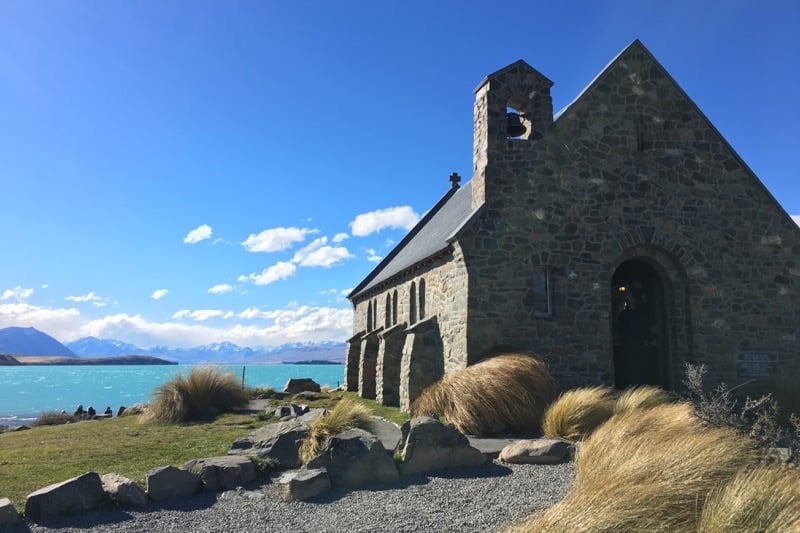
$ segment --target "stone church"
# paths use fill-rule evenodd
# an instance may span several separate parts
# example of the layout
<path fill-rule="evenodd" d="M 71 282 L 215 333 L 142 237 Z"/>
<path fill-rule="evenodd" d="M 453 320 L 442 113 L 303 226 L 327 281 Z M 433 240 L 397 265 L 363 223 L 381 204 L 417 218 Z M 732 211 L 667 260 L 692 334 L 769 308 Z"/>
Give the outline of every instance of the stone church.
<path fill-rule="evenodd" d="M 583 385 L 657 384 L 671 390 L 681 387 L 685 362 L 707 365 L 709 379 L 763 392 L 776 377 L 800 378 L 800 229 L 746 164 L 652 54 L 637 40 L 624 49 L 569 105 L 554 115 L 550 92 L 554 82 L 521 60 L 486 77 L 475 91 L 473 176 L 464 185 L 454 173 L 447 193 L 349 295 L 354 311 L 354 334 L 347 345 L 345 378 L 348 390 L 406 410 L 422 389 L 446 373 L 461 369 L 505 349 L 531 351 L 544 358 L 562 389 Z"/>

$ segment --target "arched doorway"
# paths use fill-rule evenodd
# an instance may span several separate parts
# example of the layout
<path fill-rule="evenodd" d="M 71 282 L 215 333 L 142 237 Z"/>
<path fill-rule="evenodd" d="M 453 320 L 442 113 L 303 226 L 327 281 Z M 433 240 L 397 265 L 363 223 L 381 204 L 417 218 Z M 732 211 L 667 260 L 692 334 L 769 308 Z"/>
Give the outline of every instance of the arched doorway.
<path fill-rule="evenodd" d="M 613 274 L 611 286 L 612 295 L 612 326 L 615 386 L 619 388 L 647 384 L 669 388 L 668 368 L 669 368 L 668 318 L 664 284 L 658 272 L 651 266 L 640 259 L 634 259 L 623 262 Z"/>

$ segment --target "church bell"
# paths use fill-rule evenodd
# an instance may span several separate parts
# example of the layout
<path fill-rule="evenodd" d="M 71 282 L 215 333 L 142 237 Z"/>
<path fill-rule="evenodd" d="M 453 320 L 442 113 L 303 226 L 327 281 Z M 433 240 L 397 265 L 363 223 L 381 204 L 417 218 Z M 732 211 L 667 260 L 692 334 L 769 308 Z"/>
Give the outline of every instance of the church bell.
<path fill-rule="evenodd" d="M 522 123 L 522 118 L 518 113 L 508 112 L 507 115 L 507 128 L 506 132 L 508 137 L 519 137 L 525 134 L 528 128 Z"/>

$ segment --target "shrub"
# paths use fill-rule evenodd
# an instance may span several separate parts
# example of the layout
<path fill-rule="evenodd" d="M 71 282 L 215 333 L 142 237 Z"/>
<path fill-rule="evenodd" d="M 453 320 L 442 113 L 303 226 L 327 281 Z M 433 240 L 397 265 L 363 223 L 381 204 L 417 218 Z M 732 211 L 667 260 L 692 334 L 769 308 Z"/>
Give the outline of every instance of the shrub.
<path fill-rule="evenodd" d="M 372 411 L 366 406 L 347 398 L 342 398 L 333 409 L 315 420 L 310 427 L 309 433 L 299 449 L 299 456 L 302 462 L 306 463 L 318 455 L 322 448 L 327 438 L 352 428 L 370 429 Z"/>
<path fill-rule="evenodd" d="M 714 490 L 709 496 L 703 509 L 697 531 L 701 533 L 719 533 L 730 532 L 747 533 L 800 531 L 800 478 L 796 470 L 783 466 L 761 466 L 740 471 L 730 482 Z"/>
<path fill-rule="evenodd" d="M 549 437 L 575 441 L 584 439 L 613 415 L 615 406 L 613 394 L 609 387 L 594 387 L 574 389 L 562 393 L 556 401 L 548 407 L 544 415 L 542 426 L 545 435 Z"/>
<path fill-rule="evenodd" d="M 220 412 L 244 405 L 249 401 L 248 393 L 241 387 L 232 374 L 226 373 L 215 367 L 193 367 L 187 377 L 177 375 L 170 381 L 163 384 L 156 389 L 152 401 L 145 412 L 144 419 L 165 422 L 180 422 L 214 415 Z"/>
<path fill-rule="evenodd" d="M 251 399 L 271 399 L 276 395 L 276 391 L 274 387 L 268 386 L 258 386 L 253 388 L 249 389 L 249 395 Z"/>
<path fill-rule="evenodd" d="M 670 395 L 664 390 L 655 386 L 645 385 L 626 389 L 620 394 L 615 403 L 614 408 L 614 414 L 621 413 L 635 409 L 648 409 L 653 407 L 671 402 Z"/>
<path fill-rule="evenodd" d="M 688 398 L 693 402 L 697 415 L 713 426 L 732 428 L 740 434 L 750 439 L 758 446 L 766 452 L 769 458 L 774 458 L 773 451 L 780 446 L 788 450 L 787 462 L 794 463 L 800 462 L 800 419 L 792 413 L 788 415 L 790 427 L 782 426 L 779 421 L 781 416 L 780 407 L 774 397 L 770 394 L 754 399 L 747 396 L 742 403 L 733 395 L 734 389 L 729 389 L 723 382 L 710 393 L 705 392 L 703 381 L 706 371 L 705 365 L 698 366 L 687 363 L 685 384 Z"/>
<path fill-rule="evenodd" d="M 731 429 L 709 427 L 695 415 L 689 403 L 656 406 L 645 410 L 634 410 L 614 416 L 596 430 L 581 446 L 576 457 L 577 474 L 575 485 L 566 498 L 542 514 L 532 517 L 518 527 L 514 531 L 561 532 L 606 532 L 629 531 L 668 532 L 695 530 L 706 497 L 713 488 L 733 478 L 739 470 L 752 464 L 756 458 L 748 440 L 742 439 Z"/>
<path fill-rule="evenodd" d="M 66 413 L 55 411 L 48 411 L 41 414 L 31 425 L 34 426 L 44 426 L 61 425 L 72 422 L 75 418 L 71 415 Z"/>
<path fill-rule="evenodd" d="M 412 417 L 422 416 L 443 417 L 458 430 L 465 434 L 477 435 L 499 433 L 507 431 L 525 434 L 539 433 L 543 411 L 555 396 L 555 383 L 545 363 L 534 356 L 522 354 L 504 354 L 485 360 L 456 372 L 448 374 L 428 388 L 412 403 L 410 410 Z"/>

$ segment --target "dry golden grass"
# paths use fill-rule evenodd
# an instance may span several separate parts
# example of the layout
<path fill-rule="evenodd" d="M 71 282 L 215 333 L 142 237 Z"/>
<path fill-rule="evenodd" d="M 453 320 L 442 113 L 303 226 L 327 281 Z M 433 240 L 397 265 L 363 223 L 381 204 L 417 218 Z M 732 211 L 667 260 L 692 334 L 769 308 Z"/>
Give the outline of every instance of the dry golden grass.
<path fill-rule="evenodd" d="M 738 471 L 755 463 L 755 456 L 750 442 L 737 436 L 733 430 L 707 427 L 696 417 L 688 404 L 669 404 L 642 410 L 635 410 L 614 416 L 598 428 L 582 445 L 576 457 L 577 473 L 575 486 L 566 498 L 542 514 L 530 518 L 511 530 L 517 532 L 618 532 L 622 531 L 673 532 L 695 531 L 706 497 L 712 489 L 733 478 Z"/>
<path fill-rule="evenodd" d="M 169 381 L 161 385 L 154 391 L 153 399 L 146 409 L 143 417 L 143 421 L 180 422 L 210 416 L 247 404 L 250 395 L 242 388 L 233 375 L 213 366 L 193 367 L 186 378 L 179 374 Z"/>
<path fill-rule="evenodd" d="M 648 409 L 660 405 L 666 404 L 671 402 L 671 398 L 665 390 L 655 386 L 647 385 L 627 388 L 620 394 L 615 403 L 614 408 L 614 413 L 617 414 L 636 409 Z"/>
<path fill-rule="evenodd" d="M 503 354 L 483 361 L 456 372 L 445 375 L 441 380 L 429 387 L 411 404 L 410 411 L 412 416 L 443 417 L 462 433 L 470 435 L 496 434 L 506 431 L 522 434 L 531 434 L 540 432 L 541 418 L 545 408 L 554 399 L 556 385 L 545 363 L 534 356 L 521 354 Z"/>
<path fill-rule="evenodd" d="M 796 469 L 783 466 L 761 466 L 739 472 L 733 480 L 713 491 L 708 498 L 702 512 L 697 533 L 780 533 L 800 531 L 800 472 Z"/>
<path fill-rule="evenodd" d="M 615 402 L 612 390 L 607 387 L 598 386 L 570 390 L 562 393 L 559 397 L 545 412 L 542 425 L 544 434 L 549 437 L 574 441 L 583 440 L 587 437 L 599 426 L 608 420 L 614 413 Z"/>
<path fill-rule="evenodd" d="M 313 422 L 308 435 L 301 445 L 298 454 L 303 464 L 318 456 L 327 438 L 352 428 L 359 428 L 369 430 L 372 412 L 369 407 L 345 397 L 340 400 L 333 409 Z"/>

